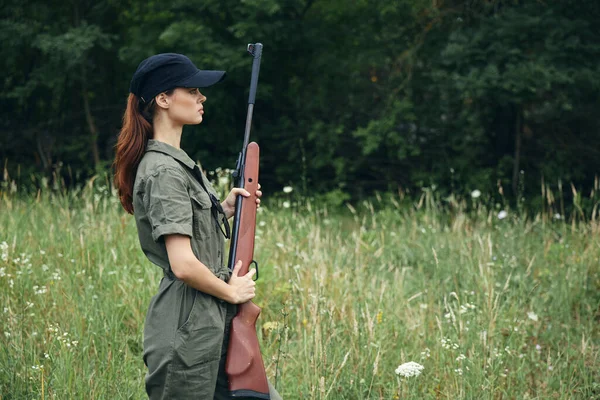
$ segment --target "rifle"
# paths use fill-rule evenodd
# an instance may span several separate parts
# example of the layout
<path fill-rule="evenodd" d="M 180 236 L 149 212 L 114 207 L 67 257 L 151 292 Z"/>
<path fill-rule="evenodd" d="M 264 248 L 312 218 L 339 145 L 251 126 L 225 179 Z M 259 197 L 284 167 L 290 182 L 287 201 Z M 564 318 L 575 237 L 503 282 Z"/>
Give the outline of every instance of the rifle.
<path fill-rule="evenodd" d="M 248 44 L 248 51 L 253 57 L 252 73 L 245 132 L 244 143 L 233 174 L 234 179 L 238 179 L 238 187 L 244 188 L 252 195 L 247 198 L 239 195 L 236 199 L 235 213 L 232 231 L 228 265 L 229 270 L 232 271 L 237 260 L 242 260 L 242 266 L 238 275 L 245 275 L 248 271 L 251 264 L 255 264 L 256 272 L 256 279 L 258 279 L 258 264 L 253 259 L 256 219 L 256 193 L 258 182 L 259 158 L 259 146 L 254 141 L 248 144 L 262 52 L 262 43 Z M 227 356 L 225 369 L 229 380 L 229 390 L 232 397 L 248 397 L 260 399 L 270 399 L 268 384 L 265 370 L 258 342 L 255 323 L 261 311 L 260 307 L 249 301 L 238 306 L 238 311 L 231 324 Z"/>

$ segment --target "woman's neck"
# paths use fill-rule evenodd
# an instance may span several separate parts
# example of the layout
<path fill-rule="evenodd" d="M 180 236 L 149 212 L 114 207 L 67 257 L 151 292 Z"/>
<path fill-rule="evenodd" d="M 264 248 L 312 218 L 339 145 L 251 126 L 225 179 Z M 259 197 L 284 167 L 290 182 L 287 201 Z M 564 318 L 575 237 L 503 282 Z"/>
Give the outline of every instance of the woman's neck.
<path fill-rule="evenodd" d="M 180 145 L 183 127 L 182 125 L 176 124 L 169 118 L 161 118 L 160 116 L 156 116 L 153 120 L 153 139 L 166 143 L 174 147 L 179 149 Z"/>

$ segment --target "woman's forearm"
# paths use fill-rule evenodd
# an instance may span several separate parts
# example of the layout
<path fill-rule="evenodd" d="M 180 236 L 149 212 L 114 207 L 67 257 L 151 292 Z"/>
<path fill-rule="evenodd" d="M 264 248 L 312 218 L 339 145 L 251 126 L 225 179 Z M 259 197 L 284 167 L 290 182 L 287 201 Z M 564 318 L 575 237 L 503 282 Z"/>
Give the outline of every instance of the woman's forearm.
<path fill-rule="evenodd" d="M 180 265 L 173 269 L 174 274 L 182 281 L 188 285 L 198 290 L 229 302 L 233 302 L 230 285 L 217 277 L 209 270 L 207 266 L 194 257 L 195 258 L 189 258 L 180 261 Z"/>
<path fill-rule="evenodd" d="M 233 290 L 229 284 L 223 281 L 213 274 L 211 270 L 196 257 L 192 250 L 191 245 L 190 237 L 186 235 L 174 234 L 165 236 L 165 243 L 172 272 L 179 280 L 196 289 L 229 302 L 235 300 Z"/>
<path fill-rule="evenodd" d="M 224 212 L 227 219 L 230 219 L 235 213 L 235 208 L 230 207 L 225 200 L 221 204 L 222 207 Z"/>

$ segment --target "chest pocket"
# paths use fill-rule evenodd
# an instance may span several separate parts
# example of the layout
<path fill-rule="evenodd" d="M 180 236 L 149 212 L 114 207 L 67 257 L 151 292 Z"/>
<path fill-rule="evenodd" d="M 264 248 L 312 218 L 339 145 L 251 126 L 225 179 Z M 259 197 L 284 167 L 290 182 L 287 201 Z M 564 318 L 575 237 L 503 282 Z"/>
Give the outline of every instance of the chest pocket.
<path fill-rule="evenodd" d="M 191 194 L 193 215 L 193 224 L 194 236 L 200 239 L 209 239 L 215 228 L 211 210 L 211 201 L 207 193 L 199 191 Z"/>

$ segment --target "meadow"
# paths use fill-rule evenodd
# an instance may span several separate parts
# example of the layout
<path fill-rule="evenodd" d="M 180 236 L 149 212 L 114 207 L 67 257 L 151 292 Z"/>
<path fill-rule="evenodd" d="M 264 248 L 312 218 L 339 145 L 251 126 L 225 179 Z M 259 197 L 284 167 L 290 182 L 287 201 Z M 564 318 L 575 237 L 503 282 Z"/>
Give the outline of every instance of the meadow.
<path fill-rule="evenodd" d="M 285 399 L 600 399 L 599 323 L 600 319 L 600 223 L 596 214 L 599 192 L 593 192 L 587 200 L 596 202 L 592 212 L 565 216 L 549 193 L 542 191 L 544 207 L 536 215 L 486 201 L 486 194 L 442 199 L 428 188 L 412 202 L 402 192 L 375 196 L 372 201 L 336 209 L 294 198 L 294 191 L 269 199 L 269 189 L 265 187 L 265 200 L 259 212 L 255 256 L 261 267 L 255 303 L 263 308 L 257 326 L 268 376 Z M 142 331 L 147 306 L 163 274 L 140 251 L 134 219 L 125 213 L 106 184 L 99 179 L 71 192 L 46 188 L 29 196 L 12 194 L 9 187 L 0 194 L 0 399 L 144 399 L 144 366 L 142 359 Z M 411 361 L 421 366 L 416 369 L 400 365 Z"/>

